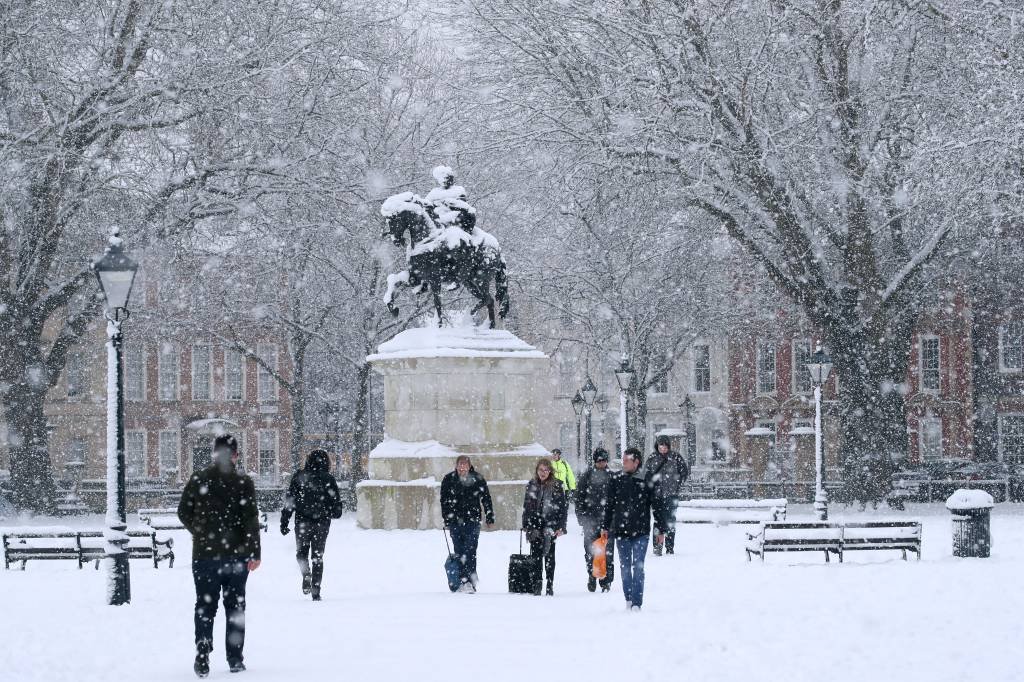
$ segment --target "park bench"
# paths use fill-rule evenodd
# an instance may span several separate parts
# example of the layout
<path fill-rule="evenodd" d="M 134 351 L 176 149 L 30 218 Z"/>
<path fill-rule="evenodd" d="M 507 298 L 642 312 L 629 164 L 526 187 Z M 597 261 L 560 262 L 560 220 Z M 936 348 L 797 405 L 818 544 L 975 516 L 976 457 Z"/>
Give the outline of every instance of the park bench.
<path fill-rule="evenodd" d="M 184 526 L 178 517 L 176 508 L 146 508 L 138 510 L 137 514 L 140 522 L 156 530 L 183 530 Z M 259 511 L 259 524 L 262 531 L 266 532 L 268 529 L 268 517 L 266 512 Z"/>
<path fill-rule="evenodd" d="M 823 551 L 828 562 L 830 553 L 835 553 L 842 563 L 844 551 L 885 550 L 899 550 L 906 561 L 908 551 L 913 551 L 920 560 L 921 540 L 921 523 L 916 521 L 871 521 L 845 523 L 823 522 L 765 522 L 757 533 L 748 533 L 746 550 L 748 562 L 755 553 L 763 560 L 768 552 Z"/>
<path fill-rule="evenodd" d="M 91 560 L 98 570 L 99 560 L 107 556 L 103 530 L 71 530 L 27 528 L 5 530 L 2 535 L 5 569 L 9 569 L 11 563 L 20 562 L 23 571 L 28 560 L 77 560 L 79 568 Z M 154 529 L 130 529 L 125 532 L 129 539 L 124 549 L 130 559 L 151 559 L 155 569 L 161 561 L 168 561 L 169 567 L 174 567 L 173 538 L 158 539 Z"/>
<path fill-rule="evenodd" d="M 759 523 L 785 521 L 787 511 L 787 499 L 699 499 L 683 500 L 678 503 L 676 514 L 677 523 L 714 523 L 720 525 L 735 523 Z"/>

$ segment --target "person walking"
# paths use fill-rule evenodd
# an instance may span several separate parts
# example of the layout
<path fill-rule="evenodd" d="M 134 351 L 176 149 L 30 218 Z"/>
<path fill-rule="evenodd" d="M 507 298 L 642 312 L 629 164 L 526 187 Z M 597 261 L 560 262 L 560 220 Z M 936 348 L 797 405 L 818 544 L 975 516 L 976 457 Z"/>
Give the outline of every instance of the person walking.
<path fill-rule="evenodd" d="M 569 463 L 562 458 L 562 451 L 558 448 L 551 449 L 551 458 L 554 477 L 562 483 L 567 498 L 570 502 L 574 501 L 577 488 L 577 481 Z"/>
<path fill-rule="evenodd" d="M 461 584 L 457 591 L 465 593 L 475 593 L 478 582 L 477 569 L 477 554 L 481 523 L 482 509 L 488 531 L 494 527 L 495 520 L 492 500 L 486 480 L 473 468 L 469 457 L 461 454 L 456 461 L 456 468 L 443 478 L 440 491 L 442 514 L 445 529 L 451 534 L 454 553 L 460 558 L 460 576 Z"/>
<path fill-rule="evenodd" d="M 522 527 L 530 544 L 530 554 L 540 559 L 541 572 L 535 584 L 534 595 L 540 595 L 544 576 L 546 576 L 546 595 L 553 596 L 553 585 L 555 566 L 555 540 L 566 533 L 566 528 L 568 505 L 562 483 L 554 476 L 552 462 L 546 458 L 541 458 L 535 468 L 535 475 L 528 484 L 525 493 Z"/>
<path fill-rule="evenodd" d="M 196 594 L 194 621 L 196 653 L 194 671 L 201 679 L 209 675 L 209 655 L 213 649 L 213 625 L 218 603 L 222 594 L 227 622 L 225 630 L 225 649 L 230 672 L 244 672 L 243 651 L 245 635 L 245 598 L 248 573 L 258 569 L 261 562 L 260 530 L 255 489 L 252 479 L 237 469 L 238 451 L 237 441 L 232 435 L 221 435 L 214 440 L 212 466 L 192 475 L 183 491 L 178 508 L 178 517 L 193 538 L 192 571 Z"/>
<path fill-rule="evenodd" d="M 295 514 L 296 556 L 302 577 L 302 594 L 311 594 L 313 601 L 321 601 L 321 588 L 324 566 L 323 557 L 332 519 L 341 517 L 343 509 L 336 479 L 329 473 L 330 465 L 328 453 L 317 448 L 308 455 L 304 469 L 295 474 L 290 483 L 281 514 L 280 527 L 282 535 L 288 535 L 290 518 Z"/>
<path fill-rule="evenodd" d="M 593 575 L 593 544 L 600 536 L 609 494 L 609 488 L 612 478 L 612 472 L 608 469 L 609 453 L 603 448 L 598 447 L 593 454 L 593 465 L 578 478 L 575 508 L 578 522 L 583 530 L 583 540 L 585 559 L 588 575 L 587 590 L 595 593 L 598 582 Z M 600 580 L 601 592 L 608 592 L 614 579 L 614 544 L 609 542 L 606 549 L 607 570 L 606 577 Z"/>
<path fill-rule="evenodd" d="M 675 511 L 682 486 L 689 476 L 689 468 L 685 460 L 678 452 L 671 450 L 671 443 L 668 436 L 657 436 L 655 450 L 647 464 L 645 476 L 648 486 L 653 490 L 657 506 L 661 507 L 662 516 L 665 520 L 666 526 L 661 526 L 656 529 L 659 534 L 664 535 L 664 542 L 654 540 L 654 555 L 661 556 L 664 548 L 665 553 L 674 554 L 675 528 Z"/>
<path fill-rule="evenodd" d="M 623 455 L 623 470 L 614 476 L 609 486 L 608 504 L 605 509 L 601 532 L 603 538 L 614 538 L 619 559 L 622 587 L 628 610 L 639 611 L 643 605 L 645 582 L 645 572 L 644 567 L 651 528 L 651 517 L 653 512 L 658 529 L 666 527 L 665 521 L 662 517 L 664 507 L 658 506 L 652 488 L 648 486 L 643 475 L 639 471 L 642 461 L 642 456 L 638 448 L 628 448 Z M 656 536 L 656 542 L 664 539 Z"/>

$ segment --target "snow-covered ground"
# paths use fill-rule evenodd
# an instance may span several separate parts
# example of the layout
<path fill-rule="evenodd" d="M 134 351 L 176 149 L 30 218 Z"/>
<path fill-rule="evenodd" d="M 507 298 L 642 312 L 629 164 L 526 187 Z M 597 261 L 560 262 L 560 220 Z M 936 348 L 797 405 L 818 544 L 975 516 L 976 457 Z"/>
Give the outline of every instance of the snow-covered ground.
<path fill-rule="evenodd" d="M 517 533 L 487 532 L 481 538 L 479 594 L 449 594 L 442 565 L 446 552 L 441 532 L 357 530 L 351 517 L 336 521 L 328 544 L 323 603 L 313 603 L 301 595 L 291 536 L 281 537 L 274 518 L 264 539 L 264 566 L 249 579 L 246 680 L 487 680 L 785 680 L 1024 680 L 1019 651 L 1024 609 L 1024 505 L 998 505 L 993 513 L 993 558 L 984 561 L 952 558 L 949 513 L 939 505 L 914 506 L 897 516 L 924 520 L 924 560 L 903 562 L 896 552 L 850 554 L 845 564 L 825 564 L 820 554 L 769 555 L 767 563 L 747 562 L 743 551 L 745 526 L 680 525 L 675 557 L 648 557 L 645 611 L 627 614 L 618 581 L 610 594 L 587 594 L 579 529 L 558 542 L 555 598 L 507 595 L 506 560 L 518 547 Z M 26 571 L 0 572 L 0 680 L 28 682 L 191 679 L 193 598 L 187 533 L 176 532 L 176 567 L 155 570 L 144 561 L 132 561 L 132 605 L 105 607 L 103 571 L 76 570 L 74 562 L 30 562 Z M 211 679 L 230 677 L 223 659 L 223 611 L 219 613 Z M 861 514 L 836 506 L 834 518 L 897 517 L 889 511 Z M 807 514 L 808 508 L 791 508 L 791 520 Z"/>

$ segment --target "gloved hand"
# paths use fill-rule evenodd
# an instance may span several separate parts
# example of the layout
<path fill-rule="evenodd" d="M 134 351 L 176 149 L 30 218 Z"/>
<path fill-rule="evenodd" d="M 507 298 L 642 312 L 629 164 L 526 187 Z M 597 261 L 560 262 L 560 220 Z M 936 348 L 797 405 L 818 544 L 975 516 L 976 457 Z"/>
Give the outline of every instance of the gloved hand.
<path fill-rule="evenodd" d="M 281 524 L 280 531 L 281 529 L 281 534 L 287 536 L 290 530 L 289 526 L 286 524 Z"/>

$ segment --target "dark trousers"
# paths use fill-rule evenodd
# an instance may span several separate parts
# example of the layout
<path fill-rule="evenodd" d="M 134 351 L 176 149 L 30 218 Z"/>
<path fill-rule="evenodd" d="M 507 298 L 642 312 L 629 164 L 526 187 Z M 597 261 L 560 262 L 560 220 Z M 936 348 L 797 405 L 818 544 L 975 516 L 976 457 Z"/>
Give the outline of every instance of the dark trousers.
<path fill-rule="evenodd" d="M 663 544 L 658 542 L 657 534 L 664 534 L 664 547 L 667 552 L 673 553 L 676 532 L 675 525 L 675 513 L 677 506 L 677 498 L 671 497 L 657 502 L 661 508 L 662 517 L 669 520 L 668 528 L 655 528 L 654 533 L 655 537 L 653 543 L 654 549 L 660 553 Z"/>
<path fill-rule="evenodd" d="M 592 544 L 600 537 L 601 527 L 601 522 L 597 519 L 580 516 L 579 520 L 583 531 L 583 540 L 588 577 L 593 575 L 593 563 Z M 614 582 L 614 541 L 610 538 L 606 546 L 606 557 L 607 573 L 605 578 L 599 581 L 602 587 L 608 587 Z"/>
<path fill-rule="evenodd" d="M 222 592 L 227 621 L 226 626 L 225 649 L 229 663 L 242 662 L 245 633 L 245 592 L 249 570 L 244 559 L 218 560 L 207 560 L 199 559 L 192 562 L 192 570 L 196 593 L 195 618 L 195 639 L 198 652 L 209 653 L 212 649 L 214 620 Z"/>
<path fill-rule="evenodd" d="M 450 530 L 453 546 L 453 552 L 460 558 L 460 575 L 462 583 L 470 582 L 475 585 L 477 581 L 477 554 L 480 532 L 480 522 L 475 522 L 451 523 Z"/>
<path fill-rule="evenodd" d="M 545 528 L 543 531 L 537 530 L 527 532 L 530 546 L 530 555 L 541 558 L 541 573 L 539 577 L 542 582 L 546 576 L 546 582 L 549 587 L 553 585 L 555 566 L 555 540 L 554 531 Z M 540 590 L 539 584 L 534 590 Z"/>
<path fill-rule="evenodd" d="M 645 560 L 649 538 L 645 535 L 633 538 L 617 538 L 616 541 L 621 571 L 621 578 L 625 600 L 632 605 L 642 606 L 643 601 L 645 577 Z"/>
<path fill-rule="evenodd" d="M 297 561 L 303 576 L 311 576 L 311 585 L 318 592 L 322 582 L 323 568 L 323 559 L 327 538 L 330 530 L 331 522 L 330 518 L 318 520 L 297 517 L 295 527 L 296 553 Z M 310 557 L 312 561 L 312 568 L 310 564 Z"/>

